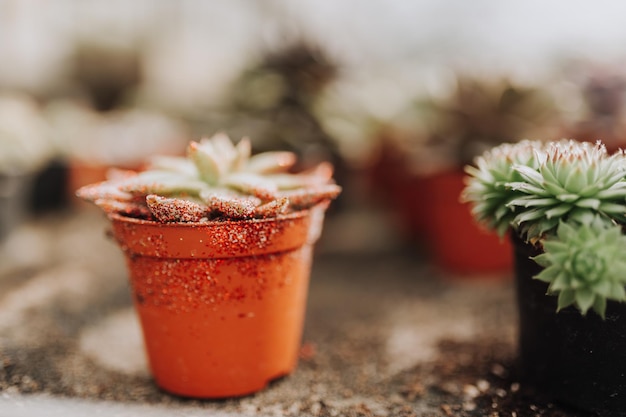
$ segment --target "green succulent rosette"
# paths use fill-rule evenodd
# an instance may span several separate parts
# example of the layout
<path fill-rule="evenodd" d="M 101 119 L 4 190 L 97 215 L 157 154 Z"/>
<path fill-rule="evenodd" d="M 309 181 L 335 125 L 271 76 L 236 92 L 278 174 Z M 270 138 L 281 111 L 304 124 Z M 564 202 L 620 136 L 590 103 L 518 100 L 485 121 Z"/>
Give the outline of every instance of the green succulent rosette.
<path fill-rule="evenodd" d="M 591 308 L 604 318 L 607 300 L 625 301 L 626 269 L 626 239 L 623 228 L 626 223 L 626 156 L 622 150 L 610 155 L 603 144 L 563 140 L 549 143 L 528 141 L 501 145 L 486 152 L 475 160 L 475 166 L 466 167 L 468 178 L 461 198 L 471 204 L 474 218 L 502 235 L 508 230 L 512 230 L 525 241 L 543 248 L 544 253 L 533 259 L 545 269 L 535 278 L 549 283 L 548 293 L 558 295 L 558 310 L 573 304 L 584 314 Z"/>
<path fill-rule="evenodd" d="M 527 240 L 539 239 L 543 235 L 554 230 L 561 220 L 580 223 L 588 223 L 593 215 L 598 214 L 622 224 L 626 224 L 626 157 L 622 151 L 609 156 L 604 145 L 570 140 L 550 143 L 542 150 L 539 167 L 516 163 L 511 167 L 523 180 L 510 182 L 505 185 L 514 193 L 524 194 L 511 200 L 506 204 L 515 214 L 512 223 Z"/>
<path fill-rule="evenodd" d="M 465 171 L 469 176 L 466 182 L 466 186 L 461 196 L 462 200 L 472 203 L 472 213 L 477 220 L 488 227 L 497 231 L 500 236 L 504 235 L 514 221 L 516 214 L 509 205 L 512 201 L 522 198 L 525 194 L 521 191 L 512 190 L 509 184 L 523 181 L 522 175 L 516 170 L 512 169 L 513 166 L 527 166 L 535 169 L 539 166 L 541 155 L 536 152 L 543 147 L 543 142 L 524 140 L 514 144 L 503 144 L 493 148 L 475 159 L 476 166 L 466 166 Z"/>
<path fill-rule="evenodd" d="M 545 268 L 534 278 L 549 283 L 548 294 L 558 295 L 558 311 L 573 304 L 584 316 L 590 308 L 604 318 L 608 300 L 626 301 L 626 292 L 624 288 L 626 284 L 626 238 L 621 227 L 597 216 L 589 223 L 574 226 L 561 221 L 554 236 L 547 238 L 543 243 L 544 253 L 533 258 L 536 263 Z"/>

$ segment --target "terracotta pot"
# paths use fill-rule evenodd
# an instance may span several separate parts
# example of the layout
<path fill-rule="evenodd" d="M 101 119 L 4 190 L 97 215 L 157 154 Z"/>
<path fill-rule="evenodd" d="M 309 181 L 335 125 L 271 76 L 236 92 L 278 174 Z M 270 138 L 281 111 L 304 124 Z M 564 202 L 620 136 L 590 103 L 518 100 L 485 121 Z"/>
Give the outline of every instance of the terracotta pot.
<path fill-rule="evenodd" d="M 555 400 L 604 416 L 626 416 L 626 361 L 624 357 L 626 350 L 626 304 L 608 301 L 605 321 L 592 311 L 583 317 L 578 310 L 571 306 L 556 313 L 557 297 L 546 295 L 547 284 L 531 278 L 540 272 L 542 268 L 529 258 L 538 254 L 538 250 L 513 236 L 515 251 L 515 269 L 519 318 L 519 339 L 520 371 L 524 379 L 538 388 L 540 392 Z"/>
<path fill-rule="evenodd" d="M 403 175 L 398 175 L 384 187 L 380 188 L 386 192 L 380 197 L 384 204 L 392 208 L 393 219 L 402 239 L 412 243 L 422 244 L 429 236 L 430 209 L 428 203 L 424 198 L 426 190 L 426 182 L 423 177 L 405 174 Z"/>
<path fill-rule="evenodd" d="M 466 274 L 475 274 L 508 271 L 512 266 L 512 249 L 508 240 L 502 239 L 493 232 L 488 231 L 477 224 L 471 215 L 470 206 L 459 201 L 460 195 L 464 187 L 464 175 L 462 171 L 437 174 L 424 178 L 422 182 L 422 191 L 419 199 L 415 199 L 416 204 L 426 205 L 427 217 L 429 222 L 427 231 L 430 245 L 435 263 L 444 269 L 455 273 Z"/>
<path fill-rule="evenodd" d="M 409 241 L 421 243 L 427 235 L 428 223 L 426 208 L 423 197 L 424 189 L 424 177 L 414 174 L 407 169 L 406 155 L 389 141 L 385 136 L 379 140 L 382 144 L 377 157 L 370 169 L 368 178 L 373 197 L 384 206 L 391 208 L 397 222 L 397 227 L 403 238 Z"/>
<path fill-rule="evenodd" d="M 135 306 L 139 315 L 151 370 L 158 385 L 166 391 L 183 396 L 205 398 L 216 398 L 246 395 L 260 390 L 275 378 L 289 374 L 296 366 L 304 319 L 313 245 L 320 234 L 325 206 L 273 219 L 221 222 L 164 224 L 111 215 L 114 236 L 126 255 Z"/>

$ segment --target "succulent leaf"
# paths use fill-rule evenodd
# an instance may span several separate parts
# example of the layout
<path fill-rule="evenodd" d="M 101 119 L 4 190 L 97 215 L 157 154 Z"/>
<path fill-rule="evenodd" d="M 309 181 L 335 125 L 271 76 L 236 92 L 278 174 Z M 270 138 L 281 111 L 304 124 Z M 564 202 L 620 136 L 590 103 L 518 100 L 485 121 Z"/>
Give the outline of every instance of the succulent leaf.
<path fill-rule="evenodd" d="M 206 207 L 197 203 L 188 200 L 167 198 L 151 194 L 146 197 L 146 200 L 148 208 L 155 218 L 164 223 L 175 222 L 198 222 L 206 217 Z"/>
<path fill-rule="evenodd" d="M 511 182 L 505 184 L 505 187 L 511 189 L 515 191 L 521 191 L 527 194 L 532 194 L 542 196 L 548 197 L 552 194 L 550 192 L 541 188 L 528 183 L 522 182 Z"/>
<path fill-rule="evenodd" d="M 240 171 L 245 169 L 247 164 L 249 165 L 249 161 L 251 157 L 251 143 L 248 137 L 243 137 L 235 147 L 236 153 L 235 159 L 232 164 L 232 170 L 236 172 Z"/>
<path fill-rule="evenodd" d="M 135 195 L 147 195 L 151 194 L 166 195 L 171 195 L 177 193 L 191 195 L 198 195 L 201 190 L 207 188 L 207 184 L 199 179 L 195 179 L 187 176 L 176 173 L 170 173 L 163 171 L 144 171 L 133 177 L 117 182 L 116 188 L 122 191 Z"/>
<path fill-rule="evenodd" d="M 533 198 L 528 196 L 524 196 L 510 201 L 508 204 L 510 206 L 521 206 L 526 208 L 530 207 L 539 206 L 543 206 L 558 203 L 558 199 L 553 197 L 543 198 Z"/>
<path fill-rule="evenodd" d="M 278 188 L 271 180 L 257 175 L 246 173 L 235 173 L 226 177 L 222 183 L 225 186 L 246 194 L 254 195 L 262 200 L 271 200 L 275 199 Z"/>
<path fill-rule="evenodd" d="M 115 183 L 107 182 L 102 182 L 93 184 L 82 187 L 76 192 L 77 197 L 92 202 L 108 200 L 121 202 L 126 201 L 131 201 L 133 197 L 131 193 L 121 190 Z"/>
<path fill-rule="evenodd" d="M 251 156 L 245 169 L 248 172 L 260 174 L 266 174 L 279 172 L 283 172 L 291 168 L 296 163 L 296 155 L 291 152 L 266 152 Z"/>
<path fill-rule="evenodd" d="M 341 191 L 340 187 L 333 184 L 327 184 L 313 188 L 298 190 L 290 190 L 281 192 L 281 197 L 284 197 L 288 199 L 291 205 L 295 207 L 311 207 L 325 200 L 334 199 Z"/>
<path fill-rule="evenodd" d="M 567 307 L 575 302 L 575 291 L 574 291 L 570 289 L 569 289 L 561 291 L 558 295 L 557 310 L 558 311 L 559 311 L 566 307 Z"/>
<path fill-rule="evenodd" d="M 580 199 L 580 196 L 576 194 L 567 193 L 563 192 L 564 193 L 556 194 L 555 197 L 556 200 L 558 205 L 558 201 L 566 203 L 574 203 Z"/>
<path fill-rule="evenodd" d="M 570 211 L 573 207 L 572 205 L 566 204 L 562 204 L 545 211 L 545 215 L 547 219 L 560 218 L 562 217 Z"/>
<path fill-rule="evenodd" d="M 197 168 L 201 180 L 211 185 L 216 185 L 220 176 L 222 169 L 220 164 L 217 159 L 218 156 L 213 147 L 206 143 L 202 144 L 195 142 L 191 142 L 188 148 L 188 153 Z"/>
<path fill-rule="evenodd" d="M 285 213 L 288 209 L 289 205 L 289 200 L 284 197 L 272 201 L 263 205 L 256 207 L 254 211 L 254 216 L 258 218 L 262 218 L 273 217 L 277 215 Z"/>
<path fill-rule="evenodd" d="M 565 181 L 564 186 L 565 189 L 575 191 L 578 193 L 587 185 L 586 182 L 585 175 L 580 167 L 575 167 L 569 174 Z"/>
<path fill-rule="evenodd" d="M 605 315 L 607 302 L 607 298 L 605 297 L 595 297 L 594 303 L 592 307 L 594 311 L 595 311 L 600 315 L 603 320 L 605 319 Z"/>
<path fill-rule="evenodd" d="M 139 217 L 143 218 L 148 217 L 152 214 L 145 205 L 130 201 L 122 201 L 111 199 L 99 199 L 94 201 L 94 204 L 106 212 L 113 212 L 132 217 Z"/>
<path fill-rule="evenodd" d="M 260 200 L 254 197 L 244 196 L 238 196 L 230 194 L 207 192 L 202 195 L 203 200 L 205 201 L 210 211 L 218 215 L 233 219 L 245 219 L 254 217 L 255 208 L 260 205 Z"/>
<path fill-rule="evenodd" d="M 594 303 L 596 296 L 589 288 L 583 288 L 575 292 L 575 302 L 578 308 L 583 312 L 587 312 Z M 605 312 L 600 312 L 603 314 Z"/>
<path fill-rule="evenodd" d="M 592 209 L 596 211 L 599 210 L 601 203 L 599 199 L 595 198 L 587 198 L 583 199 L 579 199 L 576 203 L 577 206 L 583 208 L 587 208 Z"/>
<path fill-rule="evenodd" d="M 612 187 L 608 189 L 597 192 L 596 198 L 603 200 L 614 200 L 621 199 L 626 202 L 626 184 L 618 183 Z"/>
<path fill-rule="evenodd" d="M 544 179 L 542 175 L 534 169 L 523 165 L 516 164 L 512 166 L 512 169 L 519 173 L 523 180 L 524 180 L 528 183 L 537 187 L 543 187 Z"/>

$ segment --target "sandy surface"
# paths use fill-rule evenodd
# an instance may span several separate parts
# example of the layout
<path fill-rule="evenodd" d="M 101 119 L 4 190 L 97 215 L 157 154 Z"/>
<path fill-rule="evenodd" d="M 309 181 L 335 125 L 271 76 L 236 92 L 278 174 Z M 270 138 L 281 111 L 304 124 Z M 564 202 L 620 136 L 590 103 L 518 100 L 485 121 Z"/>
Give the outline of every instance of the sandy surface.
<path fill-rule="evenodd" d="M 199 415 L 210 410 L 214 415 L 301 416 L 584 416 L 546 401 L 517 379 L 515 363 L 515 311 L 510 277 L 505 274 L 486 280 L 452 277 L 431 267 L 417 247 L 371 252 L 318 250 L 314 263 L 300 364 L 293 374 L 270 384 L 265 390 L 245 398 L 216 401 L 187 400 L 164 393 L 155 386 L 147 369 L 139 327 L 133 310 L 121 252 L 104 234 L 106 223 L 99 213 L 87 211 L 48 218 L 28 223 L 9 237 L 0 250 L 0 416 L 40 415 L 45 408 L 55 415 L 134 415 Z"/>

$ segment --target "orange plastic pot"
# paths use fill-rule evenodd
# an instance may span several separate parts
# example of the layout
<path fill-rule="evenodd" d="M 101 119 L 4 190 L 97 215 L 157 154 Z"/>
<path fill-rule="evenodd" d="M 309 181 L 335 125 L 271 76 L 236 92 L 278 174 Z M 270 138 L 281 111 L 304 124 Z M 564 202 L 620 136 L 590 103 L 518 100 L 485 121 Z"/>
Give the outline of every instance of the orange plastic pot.
<path fill-rule="evenodd" d="M 495 233 L 488 231 L 477 224 L 472 217 L 469 205 L 458 201 L 464 186 L 464 174 L 460 172 L 448 172 L 432 176 L 424 180 L 425 192 L 422 196 L 422 204 L 428 204 L 429 218 L 428 234 L 434 261 L 442 268 L 455 273 L 470 275 L 501 272 L 511 270 L 513 263 L 512 248 L 508 239 L 500 239 Z"/>
<path fill-rule="evenodd" d="M 124 252 L 129 270 L 134 303 L 140 319 L 150 367 L 156 382 L 162 389 L 181 396 L 201 398 L 220 398 L 247 395 L 262 389 L 273 379 L 289 374 L 296 367 L 303 326 L 313 246 L 321 231 L 324 209 L 318 206 L 312 210 L 272 219 L 198 223 L 175 223 L 165 224 L 111 215 L 113 234 Z"/>

